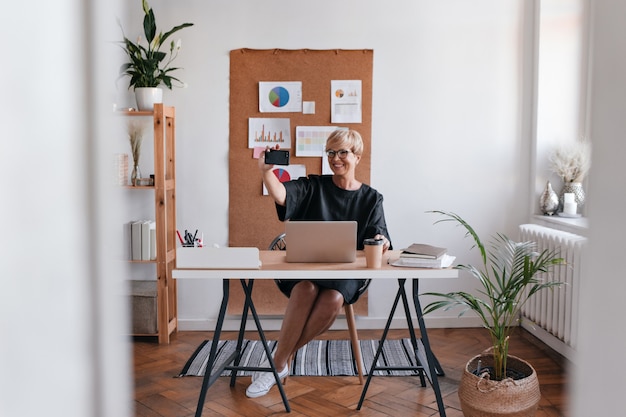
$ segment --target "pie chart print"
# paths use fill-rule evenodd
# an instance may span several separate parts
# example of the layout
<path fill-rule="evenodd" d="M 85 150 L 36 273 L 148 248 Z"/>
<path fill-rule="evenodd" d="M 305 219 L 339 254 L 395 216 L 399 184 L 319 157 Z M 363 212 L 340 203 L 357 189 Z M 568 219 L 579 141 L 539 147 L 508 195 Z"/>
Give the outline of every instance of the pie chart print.
<path fill-rule="evenodd" d="M 288 104 L 290 96 L 288 91 L 285 87 L 278 86 L 271 89 L 268 97 L 271 104 L 276 107 L 283 107 Z"/>
<path fill-rule="evenodd" d="M 291 179 L 291 178 L 288 171 L 284 169 L 280 168 L 276 169 L 274 169 L 273 172 L 279 180 L 280 182 L 284 182 L 292 180 Z"/>

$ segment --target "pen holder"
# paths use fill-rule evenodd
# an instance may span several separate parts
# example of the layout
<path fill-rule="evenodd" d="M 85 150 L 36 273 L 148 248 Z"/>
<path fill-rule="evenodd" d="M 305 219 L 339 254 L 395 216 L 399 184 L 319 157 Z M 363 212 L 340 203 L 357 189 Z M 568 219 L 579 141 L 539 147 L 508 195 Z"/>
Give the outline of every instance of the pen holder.
<path fill-rule="evenodd" d="M 375 269 L 379 269 L 381 267 L 382 263 L 383 243 L 383 239 L 375 239 L 372 238 L 364 240 L 364 249 L 366 260 L 366 264 L 367 268 Z"/>
<path fill-rule="evenodd" d="M 198 235 L 198 231 L 196 228 L 196 233 L 192 234 L 185 229 L 184 236 L 177 230 L 176 231 L 177 235 L 182 247 L 198 247 L 200 248 L 204 246 L 203 243 L 204 240 L 202 232 L 199 238 Z"/>

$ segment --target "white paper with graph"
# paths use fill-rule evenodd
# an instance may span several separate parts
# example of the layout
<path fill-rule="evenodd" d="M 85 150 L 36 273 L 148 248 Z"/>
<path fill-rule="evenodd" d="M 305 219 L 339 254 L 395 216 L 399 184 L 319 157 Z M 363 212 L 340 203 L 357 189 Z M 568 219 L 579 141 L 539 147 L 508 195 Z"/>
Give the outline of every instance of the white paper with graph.
<path fill-rule="evenodd" d="M 587 240 L 582 236 L 534 224 L 524 224 L 519 226 L 520 236 L 520 241 L 533 241 L 537 243 L 537 248 L 540 252 L 545 249 L 558 251 L 558 256 L 564 259 L 566 264 L 555 267 L 551 279 L 557 281 L 564 282 L 561 286 L 541 291 L 531 297 L 521 310 L 521 326 L 527 330 L 549 346 L 567 358 L 573 360 L 577 345 L 578 329 L 578 309 L 580 285 L 582 277 L 583 249 Z"/>

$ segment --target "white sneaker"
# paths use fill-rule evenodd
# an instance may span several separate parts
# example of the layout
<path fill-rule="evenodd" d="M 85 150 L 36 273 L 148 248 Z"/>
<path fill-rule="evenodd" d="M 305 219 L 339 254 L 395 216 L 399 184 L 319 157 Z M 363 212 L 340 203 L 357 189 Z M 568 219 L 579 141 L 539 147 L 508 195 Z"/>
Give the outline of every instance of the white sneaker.
<path fill-rule="evenodd" d="M 276 384 L 276 380 L 273 372 L 257 372 L 262 375 L 255 378 L 250 386 L 246 389 L 246 396 L 250 398 L 255 398 L 263 396 L 268 393 L 272 386 Z M 288 376 L 289 372 L 288 365 L 283 370 L 278 372 L 279 379 L 283 379 Z"/>
<path fill-rule="evenodd" d="M 251 382 L 254 382 L 262 375 L 267 373 L 267 371 L 255 371 L 254 373 L 253 371 L 251 378 Z M 270 368 L 270 365 L 268 360 L 266 357 L 259 365 L 259 367 L 264 368 Z"/>

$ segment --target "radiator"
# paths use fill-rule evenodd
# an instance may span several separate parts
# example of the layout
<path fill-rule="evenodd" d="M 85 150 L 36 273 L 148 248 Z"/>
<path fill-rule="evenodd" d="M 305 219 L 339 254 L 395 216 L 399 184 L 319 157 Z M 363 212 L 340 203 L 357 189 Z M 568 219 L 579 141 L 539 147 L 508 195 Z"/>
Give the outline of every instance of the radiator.
<path fill-rule="evenodd" d="M 521 241 L 533 241 L 537 243 L 537 248 L 540 252 L 545 249 L 557 251 L 557 255 L 565 260 L 566 264 L 554 267 L 550 276 L 544 278 L 562 282 L 561 286 L 543 290 L 533 295 L 521 309 L 521 326 L 552 348 L 570 360 L 574 360 L 577 345 L 578 325 L 578 306 L 580 282 L 582 277 L 583 248 L 587 239 L 582 236 L 534 224 L 524 224 L 519 226 Z"/>

